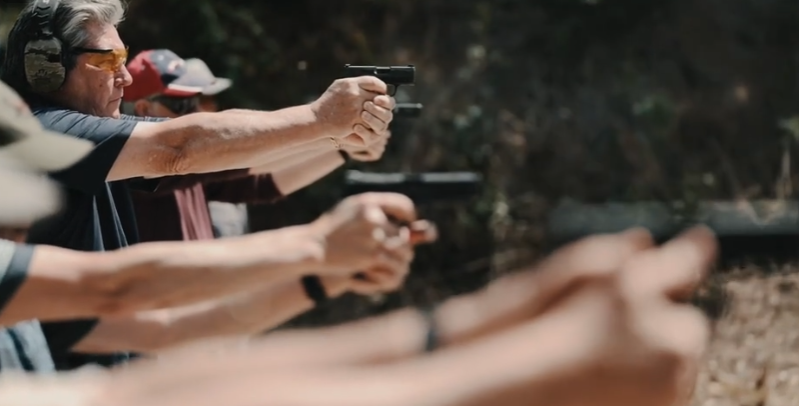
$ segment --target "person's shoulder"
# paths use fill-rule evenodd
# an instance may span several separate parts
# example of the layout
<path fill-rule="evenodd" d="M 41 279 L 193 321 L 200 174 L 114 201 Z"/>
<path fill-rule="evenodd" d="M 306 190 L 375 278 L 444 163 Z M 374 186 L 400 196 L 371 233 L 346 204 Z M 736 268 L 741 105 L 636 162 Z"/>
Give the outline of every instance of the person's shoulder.
<path fill-rule="evenodd" d="M 108 117 L 101 117 L 83 113 L 67 108 L 49 105 L 40 105 L 38 106 L 31 106 L 31 110 L 34 115 L 46 129 L 82 138 L 95 139 L 99 141 L 115 136 L 129 137 L 138 122 Z"/>
<path fill-rule="evenodd" d="M 147 122 L 159 122 L 168 121 L 169 119 L 168 118 L 154 117 L 144 117 L 132 115 L 126 115 L 124 114 L 120 116 L 120 119 L 128 121 Z"/>
<path fill-rule="evenodd" d="M 76 111 L 64 108 L 54 106 L 44 105 L 31 105 L 30 108 L 32 114 L 41 120 L 42 117 L 50 117 L 63 116 L 73 114 L 81 114 Z"/>
<path fill-rule="evenodd" d="M 45 128 L 53 129 L 52 126 L 56 126 L 60 124 L 66 124 L 73 125 L 84 121 L 93 117 L 71 109 L 49 105 L 33 105 L 30 106 L 32 114 L 38 119 Z M 94 118 L 100 119 L 98 116 Z"/>
<path fill-rule="evenodd" d="M 9 265 L 17 244 L 9 240 L 0 239 L 0 276 L 4 273 L 6 269 Z"/>

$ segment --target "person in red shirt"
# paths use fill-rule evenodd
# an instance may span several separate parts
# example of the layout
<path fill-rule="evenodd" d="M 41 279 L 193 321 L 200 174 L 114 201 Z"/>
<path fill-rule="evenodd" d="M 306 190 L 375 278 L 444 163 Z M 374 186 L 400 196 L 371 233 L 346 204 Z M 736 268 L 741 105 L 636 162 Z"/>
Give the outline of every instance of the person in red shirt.
<path fill-rule="evenodd" d="M 215 238 L 208 206 L 208 200 L 231 203 L 269 203 L 302 188 L 325 176 L 345 163 L 345 155 L 331 144 L 325 148 L 293 154 L 289 154 L 266 167 L 234 170 L 204 174 L 176 176 L 161 180 L 156 191 L 134 191 L 132 196 L 141 241 L 198 240 Z M 133 84 L 126 89 L 124 96 L 123 113 L 142 117 L 173 118 L 199 111 L 200 99 L 203 94 L 215 94 L 230 85 L 201 70 L 190 69 L 186 61 L 170 50 L 158 49 L 141 52 L 129 62 L 127 67 L 133 77 Z M 382 155 L 382 147 L 374 150 Z M 356 160 L 361 155 L 352 154 Z M 312 160 L 315 165 L 307 165 Z"/>
<path fill-rule="evenodd" d="M 209 199 L 208 204 L 214 236 L 218 238 L 231 237 L 244 235 L 250 232 L 247 203 L 233 203 Z M 219 112 L 216 96 L 228 89 L 234 84 L 230 78 L 217 77 L 203 60 L 196 58 L 190 58 L 186 60 L 188 74 L 203 78 L 208 83 L 213 83 L 204 89 L 199 98 L 198 112 Z"/>

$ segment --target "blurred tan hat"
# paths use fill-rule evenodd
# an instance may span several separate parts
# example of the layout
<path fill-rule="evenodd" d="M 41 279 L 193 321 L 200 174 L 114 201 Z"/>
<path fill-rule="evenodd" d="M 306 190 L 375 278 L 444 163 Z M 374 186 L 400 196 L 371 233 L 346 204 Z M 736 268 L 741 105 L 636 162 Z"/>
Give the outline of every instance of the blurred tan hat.
<path fill-rule="evenodd" d="M 16 92 L 4 83 L 0 82 L 0 224 L 25 224 L 56 211 L 60 205 L 60 193 L 57 185 L 45 177 L 45 173 L 68 168 L 80 160 L 93 149 L 93 144 L 88 141 L 45 130 Z"/>

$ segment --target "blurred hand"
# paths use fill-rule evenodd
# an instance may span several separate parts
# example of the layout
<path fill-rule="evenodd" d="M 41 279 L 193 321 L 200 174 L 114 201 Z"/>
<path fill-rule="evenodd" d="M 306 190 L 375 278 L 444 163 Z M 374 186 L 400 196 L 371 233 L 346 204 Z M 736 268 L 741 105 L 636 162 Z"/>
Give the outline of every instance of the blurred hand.
<path fill-rule="evenodd" d="M 354 133 L 354 138 L 347 142 L 363 147 L 367 147 L 376 141 L 382 132 L 386 131 L 393 118 L 393 109 L 396 103 L 392 97 L 386 95 L 388 86 L 382 81 L 372 76 L 365 76 L 355 78 L 337 79 L 317 100 L 312 103 L 311 107 L 317 119 L 324 127 L 324 133 L 338 139 L 342 139 Z"/>
<path fill-rule="evenodd" d="M 391 132 L 387 130 L 376 134 L 378 136 L 370 145 L 364 146 L 360 145 L 361 138 L 355 134 L 352 134 L 341 141 L 342 148 L 353 160 L 363 162 L 371 162 L 379 160 L 385 151 L 388 142 L 391 136 Z"/>
<path fill-rule="evenodd" d="M 586 281 L 600 275 L 615 274 L 626 260 L 636 253 L 651 247 L 653 243 L 650 234 L 643 230 L 631 230 L 620 234 L 590 236 L 560 248 L 540 262 L 516 271 L 494 281 L 485 288 L 471 295 L 454 298 L 451 306 L 442 306 L 442 333 L 447 341 L 465 342 L 534 320 L 552 305 Z M 450 326 L 446 320 L 460 318 L 462 313 L 470 313 L 472 308 L 479 308 L 481 312 L 471 314 L 472 323 L 464 325 L 454 323 Z"/>
<path fill-rule="evenodd" d="M 699 311 L 683 303 L 695 290 L 713 263 L 717 247 L 714 237 L 706 228 L 696 228 L 658 248 L 631 233 L 615 236 L 616 252 L 605 255 L 591 248 L 591 241 L 571 247 L 572 258 L 557 254 L 549 266 L 560 265 L 561 271 L 573 275 L 576 284 L 547 300 L 535 304 L 540 314 L 534 319 L 504 332 L 503 350 L 513 353 L 530 366 L 526 369 L 539 384 L 533 393 L 532 385 L 524 386 L 515 381 L 496 391 L 503 394 L 496 404 L 523 405 L 518 399 L 546 399 L 548 404 L 563 406 L 622 406 L 626 405 L 671 406 L 688 403 L 700 361 L 710 333 L 707 323 Z M 586 265 L 592 258 L 607 265 L 617 264 L 604 270 Z M 612 246 L 614 237 L 599 237 Z M 529 347 L 534 343 L 547 351 Z M 524 359 L 524 352 L 537 359 Z"/>
<path fill-rule="evenodd" d="M 357 270 L 380 269 L 393 275 L 404 275 L 413 257 L 414 238 L 407 227 L 401 227 L 398 223 L 413 223 L 416 219 L 415 206 L 409 198 L 403 195 L 391 193 L 366 193 L 346 198 L 332 210 L 311 224 L 310 230 L 321 241 L 324 248 L 323 267 L 320 271 L 320 275 L 352 276 Z"/>
<path fill-rule="evenodd" d="M 403 285 L 410 271 L 410 265 L 413 259 L 413 247 L 420 244 L 425 244 L 434 242 L 437 238 L 437 230 L 433 224 L 423 220 L 419 220 L 407 226 L 403 226 L 399 230 L 404 239 L 408 238 L 412 247 L 408 256 L 404 258 L 407 262 L 404 268 L 397 268 L 393 269 L 379 265 L 364 269 L 351 276 L 348 280 L 347 291 L 362 295 L 369 295 L 392 292 L 400 289 Z"/>

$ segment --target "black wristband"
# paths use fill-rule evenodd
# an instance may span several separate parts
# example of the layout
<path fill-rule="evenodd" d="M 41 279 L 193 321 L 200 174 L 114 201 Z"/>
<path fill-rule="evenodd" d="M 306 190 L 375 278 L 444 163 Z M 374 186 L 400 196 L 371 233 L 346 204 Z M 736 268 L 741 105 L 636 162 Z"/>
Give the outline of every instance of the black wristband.
<path fill-rule="evenodd" d="M 328 300 L 328 296 L 325 288 L 318 276 L 314 275 L 308 275 L 301 278 L 301 282 L 308 298 L 312 300 L 318 306 L 327 302 Z"/>
<path fill-rule="evenodd" d="M 437 307 L 435 304 L 421 308 L 420 311 L 425 319 L 426 331 L 424 347 L 424 352 L 429 353 L 437 349 L 439 345 L 437 323 L 436 324 L 435 312 Z"/>

